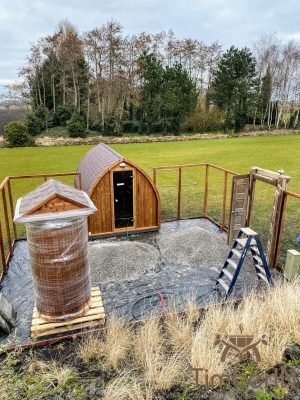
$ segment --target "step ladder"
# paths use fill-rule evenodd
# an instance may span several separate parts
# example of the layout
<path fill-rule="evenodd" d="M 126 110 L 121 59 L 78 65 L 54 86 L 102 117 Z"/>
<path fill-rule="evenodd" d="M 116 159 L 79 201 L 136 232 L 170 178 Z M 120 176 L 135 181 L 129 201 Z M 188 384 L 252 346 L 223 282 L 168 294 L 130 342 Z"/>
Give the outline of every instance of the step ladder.
<path fill-rule="evenodd" d="M 249 249 L 250 249 L 256 273 L 260 282 L 262 281 L 269 285 L 273 285 L 272 279 L 259 236 L 255 231 L 254 231 L 248 227 L 246 228 L 241 228 L 236 239 L 234 241 L 232 247 L 221 271 L 216 281 L 214 289 L 219 289 L 221 287 L 225 290 L 226 298 L 230 296 L 234 287 L 239 274 L 245 260 L 246 255 Z"/>

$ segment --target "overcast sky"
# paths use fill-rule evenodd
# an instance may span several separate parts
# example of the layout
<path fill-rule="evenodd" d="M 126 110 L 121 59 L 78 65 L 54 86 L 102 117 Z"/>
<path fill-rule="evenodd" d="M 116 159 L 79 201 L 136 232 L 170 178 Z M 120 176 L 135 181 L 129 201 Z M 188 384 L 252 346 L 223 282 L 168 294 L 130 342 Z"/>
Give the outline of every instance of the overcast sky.
<path fill-rule="evenodd" d="M 123 25 L 125 33 L 131 34 L 145 31 L 153 33 L 159 31 L 172 29 L 177 37 L 193 37 L 208 43 L 217 40 L 226 48 L 231 45 L 242 46 L 249 46 L 263 33 L 276 33 L 285 41 L 291 39 L 300 40 L 300 0 L 151 0 L 32 0 L 0 0 L 0 86 L 16 79 L 18 70 L 22 65 L 30 47 L 30 43 L 34 42 L 41 36 L 52 33 L 60 20 L 67 18 L 82 32 L 99 25 L 113 18 Z"/>

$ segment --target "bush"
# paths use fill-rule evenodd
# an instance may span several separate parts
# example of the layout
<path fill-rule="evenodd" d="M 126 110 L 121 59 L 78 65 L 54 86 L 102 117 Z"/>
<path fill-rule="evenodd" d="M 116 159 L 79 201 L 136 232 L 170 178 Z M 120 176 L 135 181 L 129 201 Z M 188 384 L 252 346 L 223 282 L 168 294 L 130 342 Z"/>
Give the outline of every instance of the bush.
<path fill-rule="evenodd" d="M 139 121 L 135 120 L 124 120 L 123 122 L 122 120 L 123 131 L 126 132 L 139 132 L 139 128 L 140 124 Z"/>
<path fill-rule="evenodd" d="M 27 125 L 29 133 L 33 136 L 40 134 L 45 127 L 45 122 L 34 113 L 33 113 L 29 115 L 27 119 Z"/>
<path fill-rule="evenodd" d="M 67 121 L 71 119 L 73 110 L 68 106 L 64 105 L 59 105 L 58 107 L 57 105 L 56 111 L 54 115 L 54 122 L 55 126 L 66 126 L 67 122 Z"/>
<path fill-rule="evenodd" d="M 106 136 L 121 136 L 123 135 L 122 130 L 123 132 L 123 128 L 121 123 L 119 119 L 118 119 L 114 116 L 109 116 L 111 117 L 107 117 L 104 124 L 104 128 L 103 135 Z"/>
<path fill-rule="evenodd" d="M 80 137 L 85 138 L 87 135 L 86 127 L 85 124 L 84 119 L 78 112 L 74 112 L 71 117 L 66 123 L 70 137 L 75 138 Z"/>
<path fill-rule="evenodd" d="M 182 130 L 190 132 L 199 132 L 203 133 L 209 131 L 213 131 L 222 130 L 224 127 L 224 113 L 216 108 L 212 108 L 212 109 L 205 111 L 198 109 L 186 119 L 182 126 Z"/>
<path fill-rule="evenodd" d="M 90 124 L 90 129 L 97 132 L 102 133 L 103 129 L 102 128 L 102 124 L 100 120 L 98 119 L 97 119 Z"/>
<path fill-rule="evenodd" d="M 33 138 L 29 135 L 28 130 L 26 125 L 20 122 L 15 121 L 10 123 L 4 127 L 4 133 L 5 131 L 4 137 L 8 143 L 10 148 L 11 147 L 24 147 L 31 146 L 35 143 L 34 142 Z"/>

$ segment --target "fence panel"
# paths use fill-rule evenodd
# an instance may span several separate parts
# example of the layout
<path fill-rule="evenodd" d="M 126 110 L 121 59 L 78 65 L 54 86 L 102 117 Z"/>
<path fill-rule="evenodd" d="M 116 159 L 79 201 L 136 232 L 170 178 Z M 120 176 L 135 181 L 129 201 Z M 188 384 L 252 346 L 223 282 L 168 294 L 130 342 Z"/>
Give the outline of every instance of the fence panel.
<path fill-rule="evenodd" d="M 178 201 L 178 191 L 179 173 L 179 169 L 175 167 L 167 168 L 156 170 L 156 176 L 155 180 L 156 186 L 159 192 L 161 203 L 161 219 L 164 220 L 173 219 L 177 219 L 177 215 L 178 211 L 177 207 Z"/>
<path fill-rule="evenodd" d="M 300 195 L 292 192 L 284 191 L 285 199 L 285 205 L 283 210 L 282 221 L 282 225 L 280 237 L 279 248 L 280 251 L 278 255 L 277 263 L 283 266 L 285 262 L 287 249 L 294 249 L 300 252 Z"/>

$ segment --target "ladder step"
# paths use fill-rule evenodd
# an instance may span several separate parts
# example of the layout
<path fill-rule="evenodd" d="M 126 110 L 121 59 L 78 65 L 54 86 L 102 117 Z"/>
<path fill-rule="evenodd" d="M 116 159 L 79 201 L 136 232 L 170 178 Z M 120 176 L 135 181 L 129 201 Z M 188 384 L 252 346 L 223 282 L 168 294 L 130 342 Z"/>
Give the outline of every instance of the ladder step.
<path fill-rule="evenodd" d="M 229 259 L 227 259 L 228 264 L 234 268 L 236 271 L 237 265 L 233 260 Z"/>
<path fill-rule="evenodd" d="M 266 276 L 265 274 L 265 270 L 264 270 L 263 266 L 259 265 L 260 264 L 255 264 L 255 266 L 258 270 L 262 271 L 260 272 Z"/>
<path fill-rule="evenodd" d="M 233 254 L 239 258 L 240 258 L 242 254 L 240 253 L 241 252 L 236 249 L 233 249 L 231 250 Z"/>
<path fill-rule="evenodd" d="M 216 280 L 218 281 L 217 282 L 223 287 L 226 292 L 227 294 L 229 290 L 229 288 L 228 284 L 222 279 L 220 278 Z"/>
<path fill-rule="evenodd" d="M 255 236 L 258 234 L 250 228 L 248 227 L 243 228 L 239 229 L 245 234 L 249 236 L 252 235 L 250 236 Z"/>
<path fill-rule="evenodd" d="M 222 270 L 225 275 L 230 279 L 230 282 L 233 278 L 233 275 L 226 269 L 228 268 L 225 268 Z"/>
<path fill-rule="evenodd" d="M 261 273 L 256 274 L 262 279 L 268 284 L 269 284 L 269 282 L 266 276 L 267 275 L 265 275 Z"/>
<path fill-rule="evenodd" d="M 236 241 L 240 246 L 245 247 L 245 246 L 247 242 L 248 238 L 245 238 L 241 239 L 236 239 Z M 253 238 L 250 243 L 250 246 L 255 246 L 256 244 L 256 242 Z"/>
<path fill-rule="evenodd" d="M 263 265 L 262 262 L 262 260 L 260 256 L 253 256 L 253 258 L 259 265 Z"/>
<path fill-rule="evenodd" d="M 260 253 L 258 247 L 254 245 L 251 245 L 251 249 L 259 256 L 260 256 Z"/>

